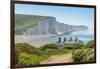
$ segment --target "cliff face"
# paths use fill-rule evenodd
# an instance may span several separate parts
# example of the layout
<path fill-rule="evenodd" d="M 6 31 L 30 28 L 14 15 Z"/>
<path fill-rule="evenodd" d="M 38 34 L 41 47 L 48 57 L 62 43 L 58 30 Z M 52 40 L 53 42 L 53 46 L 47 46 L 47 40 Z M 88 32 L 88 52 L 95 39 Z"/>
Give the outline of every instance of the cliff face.
<path fill-rule="evenodd" d="M 57 22 L 55 17 L 53 17 L 47 16 L 49 17 L 45 16 L 47 17 L 43 16 L 37 16 L 36 15 L 37 19 L 33 19 L 36 17 L 33 15 L 31 15 L 31 17 L 28 15 L 29 16 L 25 15 L 24 14 L 23 20 L 24 20 L 24 17 L 28 16 L 27 17 L 25 20 L 27 20 L 27 21 L 22 21 L 21 22 L 20 17 L 19 18 L 17 14 L 17 17 L 15 19 L 16 23 L 15 21 L 15 34 L 18 35 L 36 35 L 43 34 L 41 35 L 48 34 L 69 34 L 75 31 L 82 30 L 84 30 L 88 28 L 85 26 L 74 26 L 62 23 Z M 23 16 L 23 15 L 21 15 L 19 16 Z M 21 24 L 22 23 L 24 24 Z"/>

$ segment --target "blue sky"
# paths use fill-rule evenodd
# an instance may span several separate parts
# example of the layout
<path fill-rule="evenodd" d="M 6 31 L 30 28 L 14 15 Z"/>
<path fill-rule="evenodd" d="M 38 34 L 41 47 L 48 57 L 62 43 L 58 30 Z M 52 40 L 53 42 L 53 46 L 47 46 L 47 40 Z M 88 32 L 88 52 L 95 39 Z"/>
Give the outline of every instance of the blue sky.
<path fill-rule="evenodd" d="M 94 32 L 94 8 L 84 8 L 72 7 L 68 7 L 54 6 L 39 5 L 35 5 L 23 4 L 15 4 L 15 13 L 18 14 L 27 14 L 36 15 L 51 16 L 56 17 L 56 20 L 63 23 L 73 25 L 83 25 L 88 26 L 89 29 L 86 33 L 86 31 L 83 33 L 89 34 L 93 34 Z"/>

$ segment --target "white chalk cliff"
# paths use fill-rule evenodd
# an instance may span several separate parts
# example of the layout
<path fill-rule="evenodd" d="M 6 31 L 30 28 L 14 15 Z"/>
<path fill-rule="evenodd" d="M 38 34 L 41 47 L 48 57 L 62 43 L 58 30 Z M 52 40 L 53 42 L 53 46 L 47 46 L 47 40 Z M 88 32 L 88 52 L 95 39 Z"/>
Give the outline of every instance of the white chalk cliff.
<path fill-rule="evenodd" d="M 87 30 L 89 28 L 86 26 L 82 25 L 76 26 L 70 25 L 63 23 L 61 23 L 55 20 L 57 19 L 55 17 L 47 16 L 35 16 L 37 15 L 33 16 L 35 15 L 30 15 L 16 14 L 15 21 L 15 34 L 18 35 L 37 35 L 52 34 L 70 34 L 74 32 L 75 31 L 83 30 Z"/>

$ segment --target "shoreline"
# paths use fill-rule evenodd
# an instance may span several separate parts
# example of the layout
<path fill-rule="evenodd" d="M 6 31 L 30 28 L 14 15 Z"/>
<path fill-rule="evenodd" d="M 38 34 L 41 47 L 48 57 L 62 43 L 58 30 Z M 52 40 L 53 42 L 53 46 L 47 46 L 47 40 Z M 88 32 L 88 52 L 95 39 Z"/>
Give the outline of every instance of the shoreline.
<path fill-rule="evenodd" d="M 47 38 L 53 35 L 15 35 L 15 43 L 27 43 L 33 46 L 38 47 L 42 46 L 49 43 L 55 43 L 57 41 L 53 41 L 47 42 L 49 41 L 42 41 L 44 42 L 40 41 L 31 41 L 33 40 L 37 39 L 35 40 L 40 39 L 42 39 Z M 85 41 L 82 42 L 85 44 L 87 44 L 88 41 L 83 42 Z"/>
<path fill-rule="evenodd" d="M 16 35 L 15 38 L 15 43 L 27 43 L 35 47 L 39 47 L 49 43 L 53 43 L 51 42 L 32 42 L 33 39 L 44 38 L 51 36 L 52 35 Z"/>
<path fill-rule="evenodd" d="M 32 39 L 45 38 L 51 36 L 49 35 L 15 35 L 14 39 L 15 37 L 15 43 L 24 42 L 28 42 L 32 40 Z"/>

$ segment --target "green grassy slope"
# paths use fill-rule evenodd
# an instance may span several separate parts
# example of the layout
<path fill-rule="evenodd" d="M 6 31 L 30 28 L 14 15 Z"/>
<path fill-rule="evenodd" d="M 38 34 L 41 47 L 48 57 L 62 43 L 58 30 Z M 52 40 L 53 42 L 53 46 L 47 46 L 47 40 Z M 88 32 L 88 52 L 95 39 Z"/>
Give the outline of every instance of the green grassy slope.
<path fill-rule="evenodd" d="M 39 22 L 48 18 L 47 16 L 41 16 L 33 15 L 19 14 L 15 14 L 15 30 L 24 30 L 28 28 L 32 27 L 38 24 Z"/>

